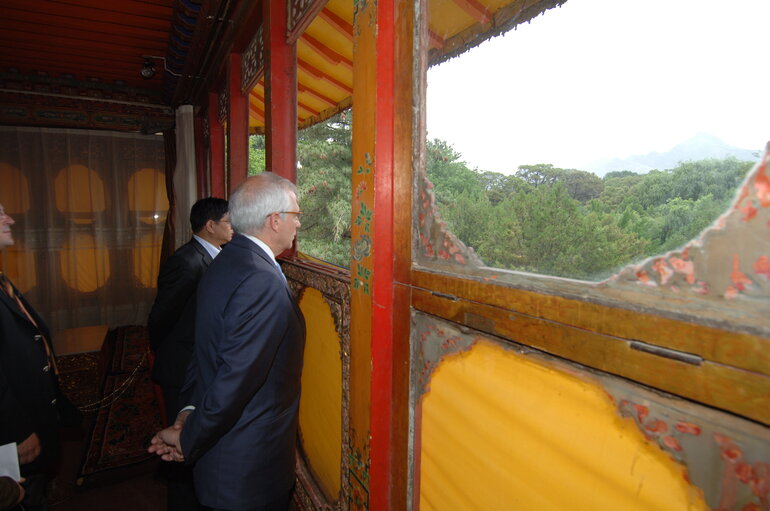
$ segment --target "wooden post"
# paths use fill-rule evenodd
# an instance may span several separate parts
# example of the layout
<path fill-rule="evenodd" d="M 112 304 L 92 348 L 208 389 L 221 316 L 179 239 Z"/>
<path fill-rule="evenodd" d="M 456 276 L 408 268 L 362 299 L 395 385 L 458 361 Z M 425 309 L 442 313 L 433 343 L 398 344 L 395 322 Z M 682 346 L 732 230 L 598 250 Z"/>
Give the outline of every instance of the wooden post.
<path fill-rule="evenodd" d="M 297 81 L 296 44 L 286 44 L 287 22 L 287 1 L 264 1 L 263 5 L 265 60 L 266 168 L 296 183 L 297 115 Z"/>
<path fill-rule="evenodd" d="M 227 136 L 228 150 L 228 195 L 241 183 L 246 179 L 248 171 L 248 134 L 249 130 L 248 121 L 249 114 L 248 107 L 248 96 L 241 91 L 241 54 L 231 53 L 229 57 L 228 82 L 229 99 L 228 108 Z"/>
<path fill-rule="evenodd" d="M 224 141 L 224 129 L 222 124 L 219 119 L 219 95 L 216 93 L 208 93 L 208 105 L 210 160 L 210 192 L 211 196 L 222 198 L 226 198 L 224 164 L 225 166 Z"/>
<path fill-rule="evenodd" d="M 363 449 L 369 440 L 369 510 L 389 510 L 406 509 L 408 420 L 409 342 L 409 272 L 411 261 L 411 233 L 412 143 L 414 128 L 412 115 L 414 3 L 407 0 L 380 0 L 376 2 L 363 2 L 356 14 L 354 48 L 353 195 L 353 262 L 351 266 L 351 332 L 353 375 L 361 377 L 370 370 L 368 382 L 357 381 L 350 383 L 360 387 L 353 395 L 360 395 L 368 389 L 369 403 L 351 400 L 351 423 L 356 435 L 351 434 L 354 450 Z M 362 437 L 361 431 L 368 424 L 370 440 Z M 357 253 L 362 247 L 371 247 L 370 253 Z M 361 416 L 367 403 L 366 420 Z"/>

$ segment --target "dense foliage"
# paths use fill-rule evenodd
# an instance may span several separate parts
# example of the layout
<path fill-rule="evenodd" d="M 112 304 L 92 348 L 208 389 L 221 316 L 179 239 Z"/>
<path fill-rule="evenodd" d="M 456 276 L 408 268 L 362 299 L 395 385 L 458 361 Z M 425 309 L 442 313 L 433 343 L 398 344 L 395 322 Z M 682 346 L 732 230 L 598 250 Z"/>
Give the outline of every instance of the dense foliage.
<path fill-rule="evenodd" d="M 655 171 L 642 175 L 629 171 L 611 172 L 602 178 L 582 170 L 557 168 L 549 164 L 523 165 L 513 176 L 469 168 L 448 142 L 433 139 L 427 143 L 427 174 L 433 185 L 440 214 L 457 236 L 474 249 L 488 266 L 566 277 L 593 280 L 604 278 L 621 266 L 648 256 L 674 249 L 694 238 L 725 210 L 752 164 L 731 157 L 680 163 L 675 169 Z M 342 266 L 349 266 L 351 207 L 351 116 L 348 112 L 300 132 L 298 143 L 298 182 L 300 205 L 305 214 L 300 235 L 300 248 L 303 252 Z M 264 165 L 263 152 L 252 157 Z"/>
<path fill-rule="evenodd" d="M 551 275 L 593 280 L 604 278 L 621 266 L 648 256 L 674 249 L 694 238 L 724 211 L 753 163 L 730 158 L 683 162 L 674 169 L 640 175 L 629 171 L 613 172 L 602 178 L 581 170 L 556 168 L 550 164 L 524 165 L 512 176 L 470 169 L 460 160 L 460 156 L 443 140 L 428 141 L 427 172 L 434 186 L 439 211 L 454 233 L 474 249 L 489 266 Z"/>

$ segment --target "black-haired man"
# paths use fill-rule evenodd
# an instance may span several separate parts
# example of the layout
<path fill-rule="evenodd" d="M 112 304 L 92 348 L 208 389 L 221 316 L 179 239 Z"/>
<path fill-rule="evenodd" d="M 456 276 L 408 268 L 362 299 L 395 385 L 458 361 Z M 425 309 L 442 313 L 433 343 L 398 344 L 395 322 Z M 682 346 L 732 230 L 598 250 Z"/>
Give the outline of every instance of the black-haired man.
<path fill-rule="evenodd" d="M 198 283 L 206 269 L 219 252 L 222 245 L 230 241 L 233 231 L 229 220 L 228 203 L 225 199 L 209 197 L 198 201 L 191 207 L 190 216 L 193 238 L 174 252 L 161 266 L 158 278 L 158 292 L 148 319 L 148 327 L 151 346 L 155 355 L 155 360 L 152 373 L 153 378 L 163 389 L 167 418 L 172 423 L 183 405 L 179 401 L 179 392 L 184 382 L 187 368 L 194 350 L 194 335 L 196 292 Z M 192 477 L 175 467 L 169 475 L 168 510 L 198 509 L 192 489 Z"/>

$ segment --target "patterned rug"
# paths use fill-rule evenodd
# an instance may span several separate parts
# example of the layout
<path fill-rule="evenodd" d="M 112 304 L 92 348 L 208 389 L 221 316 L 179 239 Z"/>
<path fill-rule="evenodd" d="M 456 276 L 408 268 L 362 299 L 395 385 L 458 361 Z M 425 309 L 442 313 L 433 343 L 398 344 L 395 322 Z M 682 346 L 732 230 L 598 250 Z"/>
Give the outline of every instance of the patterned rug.
<path fill-rule="evenodd" d="M 98 399 L 85 405 L 83 409 L 92 420 L 77 484 L 82 487 L 97 483 L 114 481 L 132 475 L 156 469 L 158 459 L 145 451 L 153 434 L 162 428 L 160 409 L 150 377 L 148 358 L 149 346 L 146 328 L 142 326 L 125 326 L 111 330 L 105 339 L 101 354 L 101 391 Z"/>

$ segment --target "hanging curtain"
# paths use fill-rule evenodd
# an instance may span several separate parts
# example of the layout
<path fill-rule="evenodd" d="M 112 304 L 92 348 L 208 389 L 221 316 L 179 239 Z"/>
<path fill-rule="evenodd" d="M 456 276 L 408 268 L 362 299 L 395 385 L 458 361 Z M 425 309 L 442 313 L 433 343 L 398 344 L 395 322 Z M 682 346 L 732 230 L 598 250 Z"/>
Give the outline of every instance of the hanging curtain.
<path fill-rule="evenodd" d="M 164 144 L 162 136 L 79 130 L 0 127 L 0 202 L 16 222 L 12 227 L 16 244 L 0 253 L 0 267 L 17 285 L 54 331 L 81 326 L 144 324 L 154 298 L 163 229 L 168 209 L 165 182 Z"/>
<path fill-rule="evenodd" d="M 191 227 L 189 221 L 189 212 L 197 195 L 197 181 L 194 130 L 194 113 L 192 105 L 181 105 L 176 110 L 176 120 L 175 124 L 176 138 L 176 151 L 177 159 L 173 179 L 174 183 L 175 209 L 176 213 L 175 226 L 175 240 L 176 248 L 189 241 L 192 235 Z"/>

